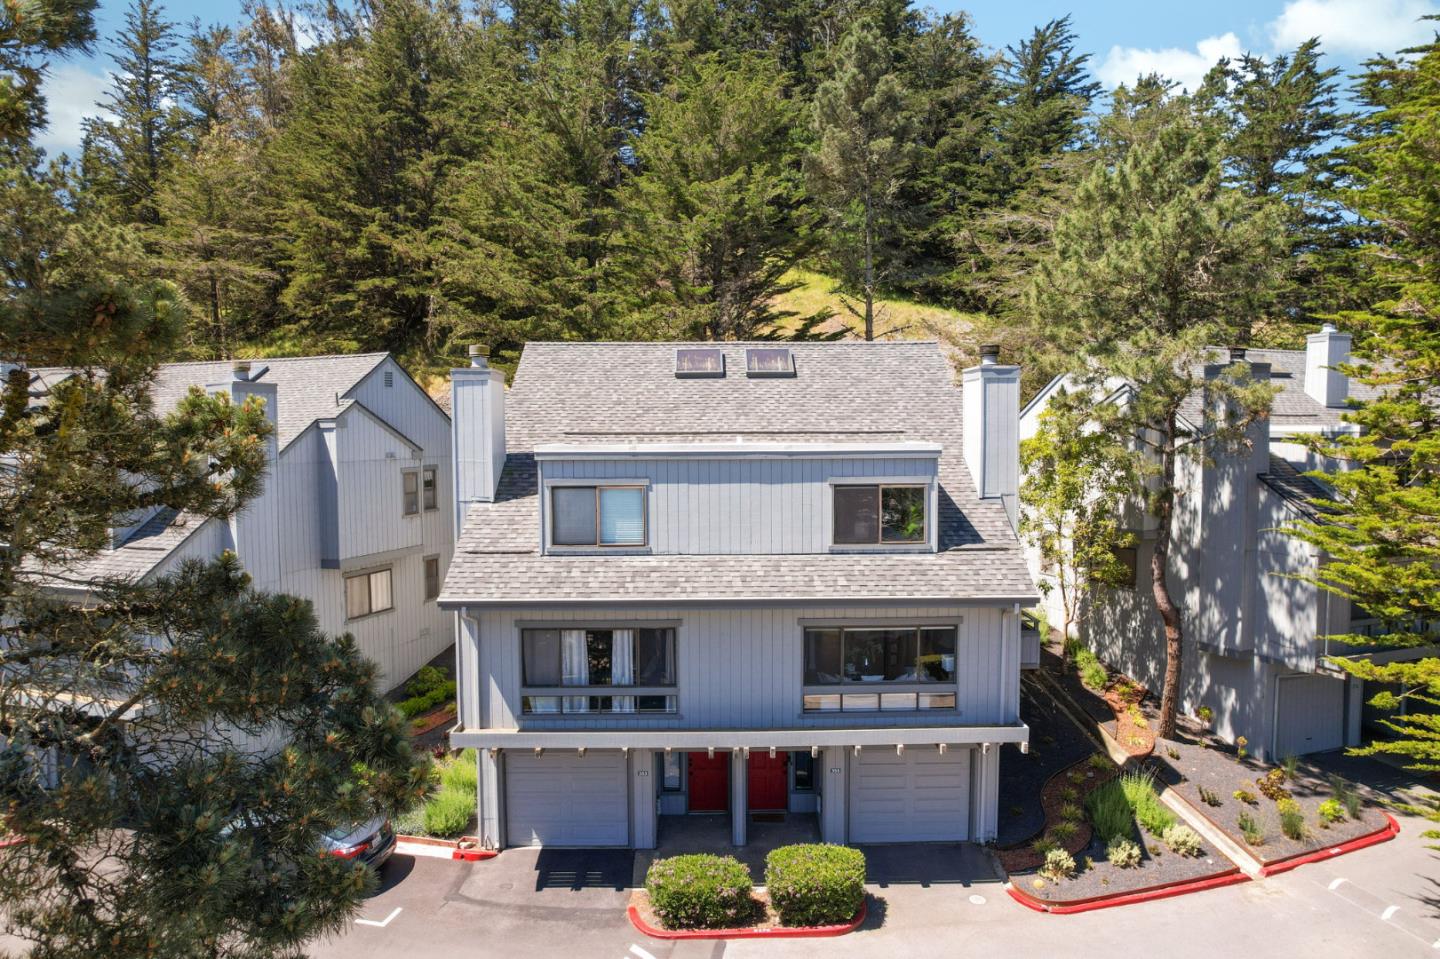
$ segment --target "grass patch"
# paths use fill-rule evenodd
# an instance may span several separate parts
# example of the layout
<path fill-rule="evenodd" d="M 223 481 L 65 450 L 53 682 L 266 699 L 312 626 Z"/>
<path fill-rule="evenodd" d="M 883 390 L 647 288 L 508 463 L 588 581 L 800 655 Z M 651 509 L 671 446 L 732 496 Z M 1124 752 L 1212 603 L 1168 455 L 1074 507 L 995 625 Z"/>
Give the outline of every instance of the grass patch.
<path fill-rule="evenodd" d="M 962 333 L 971 328 L 978 316 L 901 297 L 883 297 L 876 300 L 876 331 L 879 336 L 891 332 L 888 338 L 907 339 L 929 339 Z M 823 273 L 797 268 L 786 273 L 781 282 L 795 285 L 793 289 L 774 298 L 772 304 L 778 309 L 799 314 L 782 323 L 782 327 L 788 331 L 798 327 L 800 320 L 820 312 L 830 312 L 836 318 L 822 325 L 821 329 L 830 330 L 843 326 L 858 330 L 860 323 L 846 308 L 833 278 Z M 852 298 L 851 303 L 862 306 Z"/>
<path fill-rule="evenodd" d="M 1134 814 L 1119 780 L 1112 780 L 1090 793 L 1086 800 L 1086 808 L 1097 835 L 1107 843 L 1129 837 L 1133 832 Z"/>
<path fill-rule="evenodd" d="M 1178 822 L 1177 817 L 1162 803 L 1155 788 L 1153 772 L 1128 771 L 1121 776 L 1120 785 L 1137 821 L 1150 834 L 1159 837 Z"/>

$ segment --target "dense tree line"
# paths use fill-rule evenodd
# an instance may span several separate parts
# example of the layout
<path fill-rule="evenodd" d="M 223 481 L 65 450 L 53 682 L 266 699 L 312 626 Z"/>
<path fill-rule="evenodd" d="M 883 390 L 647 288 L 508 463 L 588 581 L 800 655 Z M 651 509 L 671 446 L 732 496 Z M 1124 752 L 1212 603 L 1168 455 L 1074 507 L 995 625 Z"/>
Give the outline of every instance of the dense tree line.
<path fill-rule="evenodd" d="M 859 336 L 888 333 L 874 301 L 895 293 L 997 318 L 1016 340 L 1024 284 L 1087 170 L 1108 160 L 1104 127 L 1128 124 L 1146 97 L 1171 95 L 1160 79 L 1117 96 L 1112 114 L 1096 121 L 1100 92 L 1066 18 L 1046 23 L 1000 52 L 985 50 L 965 14 L 933 15 L 896 0 L 729 3 L 724 0 L 529 0 L 479 9 L 448 0 L 365 0 L 309 12 L 254 2 L 238 24 L 180 26 L 153 0 L 134 0 L 113 48 L 112 82 L 73 162 L 55 166 L 19 143 L 3 180 L 48 231 L 22 237 L 13 259 L 62 264 L 72 244 L 102 244 L 103 264 L 178 282 L 192 310 L 186 352 L 384 349 L 430 358 L 478 338 L 511 355 L 526 339 L 802 336 L 821 318 L 779 315 L 774 301 L 799 263 L 835 278 L 847 309 L 840 319 Z M 1322 151 L 1346 121 L 1336 103 L 1336 79 L 1313 42 L 1287 56 L 1219 64 L 1195 99 L 1229 146 L 1228 188 L 1285 204 L 1293 275 L 1252 324 L 1256 336 L 1284 339 L 1290 322 L 1332 304 L 1314 260 L 1339 234 Z"/>

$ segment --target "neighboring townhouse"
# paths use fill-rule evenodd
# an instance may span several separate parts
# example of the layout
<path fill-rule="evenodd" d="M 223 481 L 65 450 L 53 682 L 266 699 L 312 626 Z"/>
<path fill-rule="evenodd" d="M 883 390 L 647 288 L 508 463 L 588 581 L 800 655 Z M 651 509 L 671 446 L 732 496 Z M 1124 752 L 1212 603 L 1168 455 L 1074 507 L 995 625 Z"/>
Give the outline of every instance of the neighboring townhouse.
<path fill-rule="evenodd" d="M 1354 651 L 1325 637 L 1367 628 L 1345 601 L 1296 577 L 1314 574 L 1324 560 L 1317 550 L 1283 530 L 1317 514 L 1311 501 L 1328 496 L 1325 487 L 1302 474 L 1311 469 L 1335 469 L 1305 447 L 1306 437 L 1355 431 L 1343 418 L 1350 398 L 1370 398 L 1370 388 L 1352 381 L 1336 368 L 1350 359 L 1350 336 L 1329 325 L 1307 338 L 1307 350 L 1215 350 L 1203 376 L 1213 379 L 1233 360 L 1248 361 L 1251 375 L 1278 389 L 1269 416 L 1250 427 L 1248 447 L 1208 457 L 1183 457 L 1176 474 L 1180 491 L 1174 514 L 1170 588 L 1182 611 L 1185 643 L 1181 709 L 1192 715 L 1204 705 L 1213 710 L 1215 731 L 1229 742 L 1244 736 L 1252 753 L 1267 761 L 1360 743 L 1364 704 L 1373 693 L 1325 660 Z M 1103 659 L 1154 691 L 1161 689 L 1165 662 L 1163 627 L 1154 605 L 1149 569 L 1157 526 L 1153 517 L 1133 515 L 1128 524 L 1138 538 L 1138 547 L 1118 552 L 1135 573 L 1131 588 L 1093 589 L 1080 617 L 1085 638 Z M 1021 438 L 1034 436 L 1045 404 L 1067 381 L 1058 377 L 1029 402 L 1021 414 Z M 1184 419 L 1196 430 L 1204 427 L 1206 417 L 1224 412 L 1199 394 L 1187 406 Z M 1038 582 L 1048 577 L 1035 550 L 1026 552 Z M 1117 381 L 1111 395 L 1122 404 L 1132 388 Z M 1052 623 L 1060 621 L 1057 608 L 1050 609 Z"/>
<path fill-rule="evenodd" d="M 275 429 L 269 440 L 269 462 L 261 493 L 229 521 L 191 516 L 168 508 L 117 519 L 111 546 L 75 571 L 77 577 L 152 580 L 176 569 L 183 560 L 213 558 L 225 549 L 236 552 L 257 588 L 309 598 L 325 632 L 354 634 L 361 651 L 380 666 L 383 690 L 399 684 L 452 643 L 453 619 L 436 602 L 454 545 L 449 418 L 388 353 L 241 361 L 163 364 L 152 391 L 157 411 L 172 409 L 193 386 L 240 401 L 259 396 Z M 36 368 L 36 402 L 68 371 Z M 80 601 L 85 590 L 67 589 Z"/>
<path fill-rule="evenodd" d="M 728 814 L 732 841 L 743 846 L 752 813 L 816 815 L 823 840 L 840 843 L 988 840 L 996 831 L 1000 744 L 1028 741 L 1020 716 L 1021 610 L 1038 600 L 1013 529 L 1018 471 L 1018 367 L 1000 365 L 992 352 L 956 386 L 953 369 L 934 342 L 838 343 L 531 343 L 523 352 L 511 390 L 475 347 L 472 367 L 452 373 L 457 506 L 464 525 L 440 603 L 459 615 L 459 720 L 450 743 L 480 750 L 479 831 L 485 845 L 654 847 L 662 816 Z"/>

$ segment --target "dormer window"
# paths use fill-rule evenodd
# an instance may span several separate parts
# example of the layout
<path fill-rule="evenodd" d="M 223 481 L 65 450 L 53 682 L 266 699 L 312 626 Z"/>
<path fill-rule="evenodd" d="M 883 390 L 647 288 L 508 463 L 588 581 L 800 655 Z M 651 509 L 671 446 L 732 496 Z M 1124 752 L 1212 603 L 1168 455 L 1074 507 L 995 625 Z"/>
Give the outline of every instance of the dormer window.
<path fill-rule="evenodd" d="M 684 348 L 676 350 L 675 361 L 675 377 L 680 378 L 723 378 L 725 374 L 724 352 L 717 348 Z"/>
<path fill-rule="evenodd" d="M 555 486 L 551 492 L 551 544 L 555 546 L 642 547 L 646 544 L 647 530 L 644 487 L 632 485 L 617 486 Z"/>
<path fill-rule="evenodd" d="M 746 352 L 746 368 L 747 376 L 752 378 L 763 377 L 794 377 L 795 373 L 793 354 L 788 348 L 748 348 Z"/>
<path fill-rule="evenodd" d="M 927 541 L 927 487 L 919 485 L 867 485 L 836 485 L 833 494 L 833 542 L 837 545 L 880 545 L 921 544 Z"/>

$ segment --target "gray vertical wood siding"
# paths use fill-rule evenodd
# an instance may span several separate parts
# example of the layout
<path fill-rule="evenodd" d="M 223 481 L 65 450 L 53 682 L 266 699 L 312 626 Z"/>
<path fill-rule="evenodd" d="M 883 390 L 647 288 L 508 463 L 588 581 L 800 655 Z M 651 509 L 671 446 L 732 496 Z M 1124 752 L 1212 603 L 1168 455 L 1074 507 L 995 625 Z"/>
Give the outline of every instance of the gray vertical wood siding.
<path fill-rule="evenodd" d="M 865 728 L 922 724 L 959 725 L 1012 723 L 1018 720 L 1019 619 L 1006 607 L 904 607 L 884 608 L 815 607 L 586 609 L 551 611 L 503 609 L 471 610 L 462 635 L 462 719 L 469 728 L 580 729 Z M 669 715 L 546 717 L 521 715 L 520 623 L 582 623 L 588 625 L 648 620 L 676 622 L 678 713 Z M 802 709 L 803 621 L 886 621 L 903 624 L 958 624 L 956 710 L 805 714 Z"/>
<path fill-rule="evenodd" d="M 648 485 L 649 546 L 654 552 L 669 554 L 777 554 L 826 552 L 831 546 L 830 482 L 838 478 L 917 479 L 933 482 L 938 461 L 924 458 L 856 458 L 563 460 L 544 461 L 542 471 L 545 482 L 585 480 L 644 480 Z"/>

